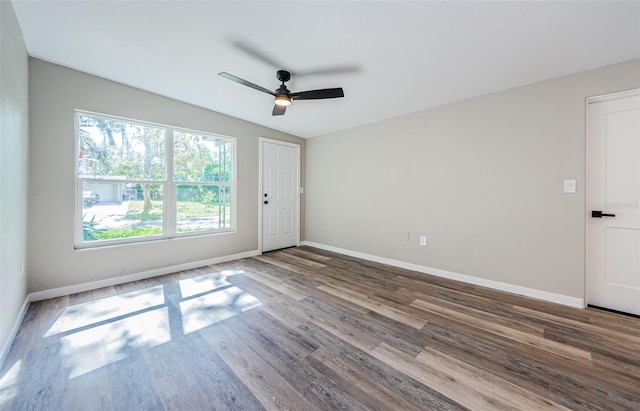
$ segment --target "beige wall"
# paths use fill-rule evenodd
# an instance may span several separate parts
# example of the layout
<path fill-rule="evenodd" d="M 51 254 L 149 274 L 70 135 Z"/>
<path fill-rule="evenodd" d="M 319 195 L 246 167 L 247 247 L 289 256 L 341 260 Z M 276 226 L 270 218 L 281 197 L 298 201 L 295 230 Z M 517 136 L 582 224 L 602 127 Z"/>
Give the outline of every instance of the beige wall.
<path fill-rule="evenodd" d="M 307 140 L 306 240 L 335 247 L 576 298 L 584 298 L 585 244 L 585 97 L 640 87 L 640 59 L 630 62 L 572 75 L 444 106 L 406 116 Z M 576 179 L 578 191 L 574 194 L 563 194 L 563 179 Z M 419 234 L 428 236 L 427 248 L 418 246 Z M 411 232 L 411 242 L 403 241 L 402 235 Z"/>
<path fill-rule="evenodd" d="M 30 59 L 30 125 L 29 178 L 28 290 L 33 292 L 136 273 L 250 251 L 258 249 L 258 141 L 259 137 L 267 137 L 301 144 L 302 168 L 302 182 L 304 178 L 305 140 L 250 123 L 83 73 L 35 59 Z M 237 233 L 148 242 L 134 245 L 117 246 L 75 251 L 74 246 L 74 113 L 75 109 L 85 110 L 237 137 Z"/>
<path fill-rule="evenodd" d="M 28 103 L 28 58 L 21 32 L 10 1 L 0 1 L 0 110 L 1 114 L 0 119 L 0 351 L 5 347 L 26 297 L 26 279 L 21 272 L 21 266 L 26 260 L 26 218 L 27 191 Z"/>

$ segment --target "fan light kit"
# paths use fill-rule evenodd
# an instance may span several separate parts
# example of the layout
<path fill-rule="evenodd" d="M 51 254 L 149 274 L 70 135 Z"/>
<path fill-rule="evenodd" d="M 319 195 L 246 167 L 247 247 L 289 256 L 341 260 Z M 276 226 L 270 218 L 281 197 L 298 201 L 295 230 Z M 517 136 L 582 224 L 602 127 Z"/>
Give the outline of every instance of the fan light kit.
<path fill-rule="evenodd" d="M 275 96 L 275 103 L 276 105 L 285 107 L 290 105 L 291 103 L 291 99 L 287 96 L 285 95 Z"/>
<path fill-rule="evenodd" d="M 222 77 L 226 78 L 237 83 L 274 96 L 274 100 L 275 104 L 272 113 L 273 116 L 284 115 L 286 111 L 286 107 L 290 105 L 293 100 L 306 100 L 325 99 L 340 98 L 345 96 L 342 88 L 319 89 L 292 93 L 284 84 L 291 79 L 291 73 L 285 70 L 277 70 L 277 78 L 282 84 L 274 91 L 272 91 L 243 79 L 231 74 L 225 72 L 217 73 Z"/>

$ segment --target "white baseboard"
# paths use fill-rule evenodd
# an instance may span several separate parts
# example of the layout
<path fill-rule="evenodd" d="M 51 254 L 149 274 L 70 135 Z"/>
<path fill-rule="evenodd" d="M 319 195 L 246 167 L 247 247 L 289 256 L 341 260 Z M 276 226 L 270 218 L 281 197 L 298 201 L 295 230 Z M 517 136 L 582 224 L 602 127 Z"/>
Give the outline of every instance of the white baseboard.
<path fill-rule="evenodd" d="M 520 295 L 577 308 L 585 308 L 585 303 L 583 299 L 559 294 L 486 279 L 415 264 L 368 254 L 323 244 L 307 241 L 303 241 L 301 245 L 305 245 L 362 259 L 389 265 L 462 282 Z"/>
<path fill-rule="evenodd" d="M 29 295 L 27 295 L 19 313 L 9 334 L 4 344 L 0 353 L 0 370 L 3 368 L 6 358 L 17 335 L 19 329 L 23 321 L 26 314 L 31 301 Z"/>
<path fill-rule="evenodd" d="M 29 294 L 30 301 L 38 301 L 96 289 L 145 279 L 176 272 L 234 260 L 255 256 L 261 254 L 259 250 L 254 250 L 246 252 L 204 260 L 159 268 L 147 271 L 95 281 L 68 286 L 36 292 Z"/>

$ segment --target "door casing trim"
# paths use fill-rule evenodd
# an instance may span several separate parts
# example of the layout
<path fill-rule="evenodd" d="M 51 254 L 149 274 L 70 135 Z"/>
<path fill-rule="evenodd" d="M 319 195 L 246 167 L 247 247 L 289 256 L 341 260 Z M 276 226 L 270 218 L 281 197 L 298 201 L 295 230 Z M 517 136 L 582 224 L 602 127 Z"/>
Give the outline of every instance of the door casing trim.
<path fill-rule="evenodd" d="M 585 181 L 584 208 L 585 212 L 584 239 L 584 271 L 583 294 L 584 309 L 589 305 L 588 294 L 588 276 L 589 260 L 588 256 L 589 234 L 589 222 L 591 217 L 588 203 L 589 195 L 589 185 L 590 173 L 588 165 L 589 153 L 589 126 L 590 122 L 589 115 L 589 109 L 591 104 L 595 103 L 626 98 L 640 95 L 640 88 L 639 88 L 586 97 L 585 102 L 585 151 L 584 156 L 585 174 Z"/>
<path fill-rule="evenodd" d="M 301 220 L 300 215 L 300 177 L 301 173 L 300 154 L 300 146 L 299 144 L 263 137 L 259 137 L 259 181 L 258 204 L 258 249 L 261 255 L 263 252 L 263 211 L 262 207 L 263 183 L 263 152 L 264 142 L 268 143 L 277 144 L 294 148 L 296 149 L 296 178 L 297 182 L 296 193 L 296 246 L 300 246 L 300 224 Z"/>

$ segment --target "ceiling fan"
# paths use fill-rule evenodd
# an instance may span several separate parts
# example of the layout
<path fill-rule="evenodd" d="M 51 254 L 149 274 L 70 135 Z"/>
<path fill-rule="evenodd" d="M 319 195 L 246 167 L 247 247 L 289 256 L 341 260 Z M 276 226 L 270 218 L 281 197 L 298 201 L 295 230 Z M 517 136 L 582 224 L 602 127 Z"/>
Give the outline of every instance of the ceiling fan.
<path fill-rule="evenodd" d="M 274 96 L 275 104 L 272 113 L 273 116 L 284 115 L 286 111 L 286 107 L 290 105 L 293 100 L 304 100 L 327 99 L 344 97 L 344 93 L 342 88 L 334 88 L 311 90 L 299 92 L 292 92 L 286 87 L 285 83 L 291 79 L 291 73 L 285 70 L 277 70 L 277 78 L 282 84 L 274 91 L 272 91 L 231 74 L 224 72 L 218 73 L 220 76 L 240 84 Z"/>

